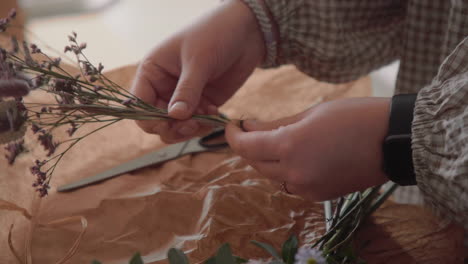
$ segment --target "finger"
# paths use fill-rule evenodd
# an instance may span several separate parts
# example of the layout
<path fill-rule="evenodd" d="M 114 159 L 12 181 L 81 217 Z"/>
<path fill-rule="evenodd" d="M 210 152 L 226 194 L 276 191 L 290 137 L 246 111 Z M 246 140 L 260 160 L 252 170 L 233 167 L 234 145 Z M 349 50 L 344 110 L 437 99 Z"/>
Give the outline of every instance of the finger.
<path fill-rule="evenodd" d="M 201 124 L 194 120 L 187 120 L 183 121 L 176 121 L 166 122 L 169 126 L 161 126 L 156 128 L 157 132 L 156 133 L 160 135 L 162 140 L 167 143 L 174 143 L 184 141 L 196 136 L 200 136 L 205 135 L 211 131 L 212 127 Z"/>
<path fill-rule="evenodd" d="M 288 117 L 283 118 L 276 120 L 267 122 L 263 122 L 255 120 L 244 120 L 243 122 L 243 126 L 244 130 L 249 131 L 268 131 L 277 129 L 297 122 L 302 119 L 304 115 L 303 113 L 301 113 Z"/>
<path fill-rule="evenodd" d="M 132 86 L 130 90 L 133 94 L 141 99 L 146 102 L 151 104 L 155 104 L 158 99 L 162 100 L 169 101 L 171 95 L 173 90 L 177 83 L 177 79 L 166 71 L 160 66 L 152 62 L 147 59 L 140 64 L 134 79 Z"/>
<path fill-rule="evenodd" d="M 140 65 L 133 84 L 131 90 L 133 94 L 142 100 L 161 109 L 167 109 L 167 102 L 169 98 L 168 94 L 170 89 L 172 89 L 176 84 L 175 78 L 165 72 L 161 67 L 146 61 L 141 64 Z M 147 133 L 156 133 L 154 128 L 162 121 L 152 121 L 148 120 L 146 121 L 138 121 L 135 123 Z"/>
<path fill-rule="evenodd" d="M 261 174 L 276 182 L 280 182 L 284 181 L 284 175 L 283 170 L 280 165 L 280 161 L 265 161 L 247 160 L 247 163 L 255 169 Z"/>
<path fill-rule="evenodd" d="M 229 123 L 226 128 L 226 138 L 229 144 L 234 151 L 239 155 L 249 160 L 255 160 L 262 161 L 269 160 L 279 160 L 278 141 L 279 139 L 277 131 L 261 131 L 245 132 L 240 128 L 233 124 L 234 123 Z"/>
<path fill-rule="evenodd" d="M 148 133 L 155 134 L 160 134 L 162 123 L 168 123 L 168 121 L 156 120 L 137 120 L 136 123 L 141 129 Z M 158 108 L 163 109 L 167 109 L 167 104 L 165 101 L 161 100 L 158 99 L 155 105 Z"/>
<path fill-rule="evenodd" d="M 169 106 L 169 116 L 170 116 L 176 119 L 186 119 L 192 116 L 199 104 L 200 98 L 207 81 L 208 77 L 206 72 L 202 70 L 200 66 L 191 64 L 193 65 L 188 65 L 183 68 L 181 75 L 171 99 Z"/>

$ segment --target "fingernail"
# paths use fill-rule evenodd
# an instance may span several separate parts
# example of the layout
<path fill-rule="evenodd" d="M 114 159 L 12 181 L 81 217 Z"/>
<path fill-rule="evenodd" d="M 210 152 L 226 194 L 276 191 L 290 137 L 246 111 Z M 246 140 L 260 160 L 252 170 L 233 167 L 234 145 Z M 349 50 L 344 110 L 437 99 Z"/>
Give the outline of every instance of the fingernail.
<path fill-rule="evenodd" d="M 181 135 L 186 136 L 190 136 L 194 134 L 197 131 L 198 127 L 199 126 L 193 126 L 185 125 L 178 129 L 177 132 Z"/>
<path fill-rule="evenodd" d="M 251 130 L 254 129 L 255 129 L 257 122 L 256 120 L 242 120 L 241 125 L 241 129 L 246 132 Z"/>
<path fill-rule="evenodd" d="M 171 112 L 187 112 L 188 110 L 188 105 L 187 103 L 182 101 L 178 101 L 171 106 L 169 110 Z"/>

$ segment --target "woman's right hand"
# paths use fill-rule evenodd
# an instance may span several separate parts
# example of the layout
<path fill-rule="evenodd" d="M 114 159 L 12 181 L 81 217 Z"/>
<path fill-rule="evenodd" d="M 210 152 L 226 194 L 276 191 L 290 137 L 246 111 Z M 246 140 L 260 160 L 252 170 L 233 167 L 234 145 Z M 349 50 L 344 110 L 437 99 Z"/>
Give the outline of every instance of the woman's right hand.
<path fill-rule="evenodd" d="M 169 115 L 177 121 L 137 121 L 138 124 L 145 132 L 159 134 L 164 142 L 171 143 L 185 140 L 201 133 L 206 127 L 195 121 L 188 119 L 194 114 L 217 114 L 219 106 L 232 96 L 251 74 L 256 66 L 260 64 L 265 54 L 265 50 L 261 31 L 251 10 L 241 0 L 230 0 L 222 3 L 219 7 L 200 18 L 194 23 L 168 39 L 151 51 L 147 57 L 140 64 L 132 90 L 137 97 L 160 108 L 169 109 Z"/>

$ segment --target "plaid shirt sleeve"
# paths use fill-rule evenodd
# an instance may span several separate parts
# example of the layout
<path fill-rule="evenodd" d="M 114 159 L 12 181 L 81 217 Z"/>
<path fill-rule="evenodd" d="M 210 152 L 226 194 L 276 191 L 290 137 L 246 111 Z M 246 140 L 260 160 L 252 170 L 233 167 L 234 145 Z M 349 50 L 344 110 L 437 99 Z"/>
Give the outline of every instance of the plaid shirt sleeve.
<path fill-rule="evenodd" d="M 456 220 L 464 225 L 465 230 L 468 230 L 468 37 L 466 37 L 445 60 L 441 66 L 436 77 L 431 84 L 422 89 L 419 93 L 414 112 L 412 145 L 413 149 L 413 158 L 418 186 L 424 195 L 425 203 L 441 216 L 449 217 Z"/>
<path fill-rule="evenodd" d="M 267 11 L 263 10 L 259 0 L 243 0 L 255 14 L 264 34 L 276 26 L 279 34 L 276 54 L 267 54 L 268 59 L 274 56 L 274 63 L 267 63 L 266 67 L 270 67 L 285 64 L 294 64 L 302 71 L 318 80 L 335 83 L 352 81 L 367 74 L 372 70 L 389 63 L 398 58 L 402 43 L 401 39 L 405 13 L 402 1 L 372 0 L 359 1 L 357 5 L 356 1 L 330 0 L 264 0 Z M 271 13 L 273 22 L 269 23 L 267 13 Z M 268 48 L 270 43 L 266 43 L 268 52 L 276 50 Z"/>
<path fill-rule="evenodd" d="M 302 71 L 319 80 L 330 82 L 346 82 L 367 74 L 371 71 L 396 59 L 401 60 L 396 89 L 396 93 L 418 93 L 414 115 L 413 128 L 413 157 L 419 190 L 423 193 L 425 202 L 438 214 L 459 221 L 468 231 L 468 28 L 468 2 L 462 1 L 436 0 L 432 1 L 420 0 L 394 1 L 380 0 L 351 1 L 347 0 L 243 0 L 254 12 L 265 36 L 265 43 L 268 48 L 272 39 L 267 37 L 272 28 L 277 28 L 277 39 L 267 51 L 268 63 L 263 66 L 270 67 L 290 63 L 295 65 Z M 413 189 L 411 193 L 405 193 L 409 200 L 419 200 Z"/>

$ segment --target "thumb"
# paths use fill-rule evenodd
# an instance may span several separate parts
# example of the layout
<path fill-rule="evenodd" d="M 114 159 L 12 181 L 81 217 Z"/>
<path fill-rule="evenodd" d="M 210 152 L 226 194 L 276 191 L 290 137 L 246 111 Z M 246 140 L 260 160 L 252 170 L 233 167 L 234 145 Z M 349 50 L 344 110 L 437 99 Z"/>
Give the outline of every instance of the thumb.
<path fill-rule="evenodd" d="M 169 105 L 169 116 L 176 119 L 187 119 L 191 117 L 197 108 L 204 88 L 206 84 L 208 78 L 208 74 L 198 65 L 190 64 L 192 65 L 184 66 L 181 75 L 171 99 Z"/>

